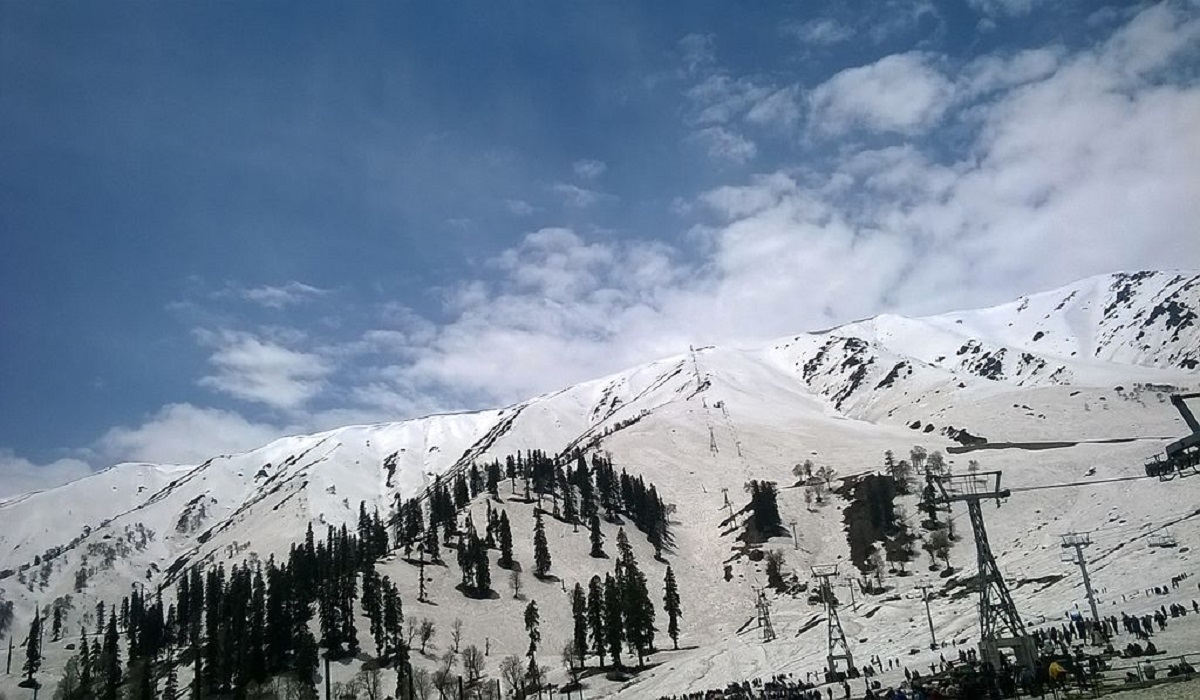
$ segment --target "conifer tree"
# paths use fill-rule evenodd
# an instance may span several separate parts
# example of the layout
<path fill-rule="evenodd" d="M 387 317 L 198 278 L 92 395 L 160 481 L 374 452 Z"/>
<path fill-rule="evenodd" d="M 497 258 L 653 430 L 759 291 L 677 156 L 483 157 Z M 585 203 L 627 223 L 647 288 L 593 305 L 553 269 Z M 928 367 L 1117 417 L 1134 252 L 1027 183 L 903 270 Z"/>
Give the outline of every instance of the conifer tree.
<path fill-rule="evenodd" d="M 93 680 L 93 658 L 91 654 L 87 639 L 86 629 L 81 627 L 79 659 L 79 673 L 80 679 L 79 684 L 80 692 L 80 696 L 86 698 L 94 695 L 92 688 Z"/>
<path fill-rule="evenodd" d="M 672 640 L 674 649 L 678 650 L 679 619 L 682 615 L 680 600 L 675 577 L 672 569 L 668 564 L 664 584 L 664 609 L 668 616 L 668 634 Z"/>
<path fill-rule="evenodd" d="M 494 499 L 499 500 L 498 489 L 498 485 L 501 478 L 500 467 L 498 461 L 494 461 L 487 466 L 486 473 L 486 489 L 489 495 Z"/>
<path fill-rule="evenodd" d="M 469 472 L 468 482 L 470 493 L 470 498 L 477 496 L 483 487 L 483 477 L 476 463 L 472 463 Z"/>
<path fill-rule="evenodd" d="M 592 650 L 599 659 L 600 666 L 604 666 L 606 651 L 604 596 L 603 583 L 598 575 L 594 575 L 589 583 L 587 606 L 587 615 L 588 625 L 592 641 Z"/>
<path fill-rule="evenodd" d="M 613 662 L 614 667 L 621 667 L 620 651 L 624 640 L 624 628 L 622 616 L 622 600 L 621 591 L 617 580 L 609 573 L 605 578 L 604 589 L 604 638 Z"/>
<path fill-rule="evenodd" d="M 524 611 L 524 621 L 530 642 L 527 654 L 529 661 L 527 676 L 536 681 L 541 675 L 536 659 L 536 652 L 541 639 L 540 628 L 540 616 L 536 602 L 531 600 Z"/>
<path fill-rule="evenodd" d="M 37 609 L 26 642 L 26 659 L 23 665 L 23 670 L 26 676 L 26 680 L 31 686 L 35 683 L 34 678 L 41 666 L 42 658 L 42 623 L 40 615 L 40 609 Z"/>
<path fill-rule="evenodd" d="M 432 523 L 427 531 L 424 546 L 424 551 L 425 555 L 429 556 L 431 562 L 437 563 L 441 561 L 437 525 Z"/>
<path fill-rule="evenodd" d="M 59 641 L 62 636 L 63 621 L 62 608 L 56 604 L 52 606 L 52 641 Z"/>
<path fill-rule="evenodd" d="M 474 578 L 474 583 L 477 594 L 486 595 L 491 589 L 491 581 L 490 560 L 487 545 L 472 532 L 471 535 L 473 556 Z"/>
<path fill-rule="evenodd" d="M 387 657 L 394 657 L 399 654 L 403 645 L 402 636 L 403 615 L 402 604 L 398 588 L 386 575 L 382 581 L 381 586 L 383 593 L 383 626 L 386 640 L 385 647 Z"/>
<path fill-rule="evenodd" d="M 588 629 L 587 600 L 582 584 L 576 583 L 572 591 L 573 646 L 573 650 L 582 665 L 588 651 Z"/>
<path fill-rule="evenodd" d="M 103 679 L 103 690 L 100 700 L 117 700 L 122 679 L 121 663 L 119 651 L 119 638 L 115 615 L 110 615 L 104 637 L 102 650 L 100 656 L 100 668 Z"/>
<path fill-rule="evenodd" d="M 573 526 L 573 532 L 578 532 L 579 516 L 574 490 L 568 479 L 564 478 L 562 482 L 562 493 L 563 505 L 562 510 L 563 518 Z"/>
<path fill-rule="evenodd" d="M 541 510 L 535 509 L 534 543 L 535 557 L 535 576 L 542 578 L 548 574 L 551 567 L 551 558 Z"/>
<path fill-rule="evenodd" d="M 655 628 L 654 625 L 655 613 L 644 574 L 640 570 L 627 536 L 623 528 L 618 531 L 618 548 L 620 555 L 617 567 L 617 580 L 624 622 L 624 636 L 628 643 L 638 655 L 639 667 L 643 665 L 645 656 L 653 646 Z"/>
<path fill-rule="evenodd" d="M 262 683 L 268 676 L 266 657 L 266 585 L 260 568 L 254 572 L 251 596 L 247 613 L 246 626 L 247 630 L 246 641 L 248 648 L 244 663 L 246 676 L 255 683 Z"/>
<path fill-rule="evenodd" d="M 606 556 L 602 548 L 603 539 L 599 517 L 596 513 L 592 513 L 590 520 L 590 535 L 591 549 L 590 556 L 597 558 L 603 558 Z"/>
<path fill-rule="evenodd" d="M 173 655 L 169 654 L 167 658 L 168 673 L 163 693 L 160 700 L 179 700 L 179 690 L 177 670 Z"/>
<path fill-rule="evenodd" d="M 386 641 L 384 632 L 383 605 L 380 576 L 372 564 L 368 571 L 364 573 L 362 584 L 362 608 L 369 622 L 369 630 L 375 645 L 375 652 L 377 657 L 381 657 L 385 654 Z"/>
<path fill-rule="evenodd" d="M 499 566 L 506 569 L 510 569 L 514 566 L 513 553 L 513 541 L 509 522 L 506 511 L 501 511 L 499 522 L 499 543 L 501 555 L 499 561 Z"/>

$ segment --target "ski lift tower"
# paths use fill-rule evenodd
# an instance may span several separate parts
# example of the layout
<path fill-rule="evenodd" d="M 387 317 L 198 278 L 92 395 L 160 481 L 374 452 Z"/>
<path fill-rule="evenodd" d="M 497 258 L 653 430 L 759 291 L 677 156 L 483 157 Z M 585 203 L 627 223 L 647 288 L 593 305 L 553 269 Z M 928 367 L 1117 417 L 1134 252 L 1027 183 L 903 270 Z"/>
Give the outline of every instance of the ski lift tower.
<path fill-rule="evenodd" d="M 825 604 L 827 619 L 827 665 L 830 675 L 836 678 L 838 674 L 837 662 L 841 661 L 845 663 L 847 672 L 854 667 L 853 658 L 837 612 L 837 603 L 829 580 L 837 576 L 838 564 L 827 564 L 811 566 L 812 573 L 820 582 L 821 597 Z"/>
<path fill-rule="evenodd" d="M 966 503 L 975 541 L 978 567 L 980 640 L 979 651 L 981 658 L 996 667 L 1000 665 L 1001 649 L 1012 649 L 1019 667 L 1035 669 L 1037 658 L 1035 647 L 1018 612 L 990 547 L 982 513 L 982 500 L 995 500 L 998 504 L 1012 494 L 1009 490 L 1001 488 L 1001 471 L 990 471 L 955 475 L 935 475 L 933 479 L 940 493 L 939 501 L 948 504 L 960 502 Z"/>
<path fill-rule="evenodd" d="M 776 636 L 770 616 L 770 605 L 763 589 L 756 589 L 756 609 L 758 617 L 759 626 L 762 628 L 763 642 L 769 642 L 774 640 Z"/>
<path fill-rule="evenodd" d="M 1103 641 L 1101 623 L 1089 574 L 1087 568 L 1086 558 L 1083 550 L 1091 544 L 1090 533 L 1071 532 L 1061 535 L 1063 550 L 1074 550 L 1074 552 L 1064 551 L 1064 561 L 1079 565 L 1093 620 L 1092 637 L 1094 644 L 1100 645 Z"/>

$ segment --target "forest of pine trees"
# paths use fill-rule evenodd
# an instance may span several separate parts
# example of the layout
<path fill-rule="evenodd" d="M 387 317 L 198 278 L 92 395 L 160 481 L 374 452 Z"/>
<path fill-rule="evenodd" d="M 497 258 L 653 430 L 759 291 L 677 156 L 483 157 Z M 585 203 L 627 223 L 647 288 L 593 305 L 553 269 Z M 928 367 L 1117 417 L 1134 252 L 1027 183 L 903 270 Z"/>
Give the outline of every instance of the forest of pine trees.
<path fill-rule="evenodd" d="M 433 624 L 406 622 L 398 585 L 376 570 L 376 563 L 396 549 L 419 571 L 419 598 L 427 601 L 425 564 L 442 565 L 442 548 L 453 549 L 461 575 L 460 592 L 474 598 L 494 598 L 490 550 L 499 550 L 497 565 L 519 575 L 508 512 L 491 504 L 502 500 L 501 482 L 509 480 L 509 495 L 534 505 L 534 574 L 549 577 L 551 558 L 543 520 L 547 515 L 574 526 L 586 525 L 591 556 L 606 558 L 599 521 L 628 522 L 643 532 L 659 557 L 672 546 L 668 508 L 654 485 L 615 469 L 607 456 L 578 454 L 562 462 L 535 450 L 435 479 L 423 497 L 397 502 L 389 520 L 360 504 L 357 528 L 330 527 L 318 538 L 311 525 L 285 558 L 179 570 L 169 589 L 151 591 L 137 585 L 115 606 L 97 605 L 93 632 L 81 628 L 78 648 L 66 665 L 56 697 L 66 700 L 105 700 L 223 696 L 247 698 L 282 678 L 299 689 L 300 696 L 315 697 L 321 657 L 333 661 L 370 654 L 372 668 L 393 668 L 398 672 L 394 697 L 405 698 L 423 671 L 409 664 L 413 630 L 419 628 L 422 649 L 432 634 Z M 573 642 L 581 667 L 590 652 L 621 667 L 623 649 L 641 665 L 654 648 L 655 612 L 647 583 L 623 528 L 619 531 L 613 572 L 576 587 L 569 599 L 575 626 Z M 536 604 L 531 601 L 524 616 L 530 640 L 527 680 L 535 684 L 541 672 L 536 663 L 540 619 Z M 41 666 L 41 612 L 30 628 L 24 671 L 31 687 Z M 665 602 L 671 639 L 678 639 L 679 599 L 672 572 L 668 574 Z M 461 512 L 481 493 L 488 498 L 486 520 L 479 529 L 469 516 L 460 523 Z M 61 610 L 48 608 L 54 640 L 64 633 Z M 192 688 L 180 687 L 179 667 L 189 667 Z"/>

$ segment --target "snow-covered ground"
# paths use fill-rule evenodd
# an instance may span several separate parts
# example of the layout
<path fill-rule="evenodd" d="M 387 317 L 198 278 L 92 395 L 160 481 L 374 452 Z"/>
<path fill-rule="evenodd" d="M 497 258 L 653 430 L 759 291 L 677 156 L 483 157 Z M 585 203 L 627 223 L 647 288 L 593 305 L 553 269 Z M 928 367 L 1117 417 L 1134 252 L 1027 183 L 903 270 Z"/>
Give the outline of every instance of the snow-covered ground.
<path fill-rule="evenodd" d="M 1158 605 L 1143 592 L 1179 574 L 1200 578 L 1192 550 L 1200 538 L 1200 478 L 1163 482 L 1145 479 L 1055 487 L 1143 475 L 1143 461 L 1188 431 L 1166 394 L 1200 387 L 1194 366 L 1200 334 L 1179 310 L 1200 309 L 1200 276 L 1188 272 L 1096 278 L 994 308 L 921 319 L 882 317 L 754 348 L 701 348 L 498 410 L 438 416 L 282 439 L 256 450 L 187 466 L 122 465 L 64 487 L 0 502 L 0 593 L 16 603 L 18 643 L 36 606 L 71 595 L 67 641 L 48 644 L 43 678 L 53 682 L 97 600 L 118 601 L 135 579 L 158 586 L 188 564 L 282 555 L 309 525 L 353 523 L 361 500 L 387 511 L 394 498 L 418 494 L 433 478 L 470 464 L 537 447 L 554 453 L 576 447 L 609 451 L 617 467 L 645 477 L 674 505 L 676 548 L 666 556 L 679 581 L 684 610 L 681 650 L 655 653 L 652 668 L 624 685 L 592 675 L 585 683 L 587 696 L 655 697 L 720 687 L 734 680 L 819 670 L 825 662 L 824 615 L 805 595 L 768 594 L 777 638 L 765 644 L 754 622 L 756 590 L 766 584 L 763 561 L 752 561 L 724 520 L 749 500 L 742 487 L 751 479 L 776 481 L 784 522 L 795 521 L 798 540 L 775 538 L 762 547 L 781 551 L 787 571 L 808 582 L 812 565 L 836 563 L 852 574 L 840 496 L 821 506 L 807 505 L 791 469 L 808 458 L 843 477 L 880 470 L 885 449 L 904 459 L 913 445 L 944 451 L 957 447 L 951 428 L 987 438 L 990 448 L 947 456 L 957 474 L 975 459 L 983 470 L 1000 470 L 1012 498 L 984 510 L 990 541 L 1026 621 L 1061 620 L 1066 611 L 1087 609 L 1077 568 L 1061 560 L 1060 534 L 1090 531 L 1088 561 L 1103 613 Z M 932 611 L 937 638 L 976 641 L 975 599 L 955 583 L 973 573 L 976 552 L 962 507 L 954 512 L 959 541 L 950 555 L 954 579 L 930 572 L 924 553 L 910 567 L 915 576 L 885 576 L 886 594 L 858 597 L 841 617 L 860 665 L 872 654 L 927 666 L 930 656 L 919 582 L 934 584 Z M 379 566 L 401 586 L 406 615 L 434 619 L 439 631 L 429 655 L 444 651 L 453 619 L 465 620 L 464 643 L 489 648 L 488 671 L 494 678 L 504 654 L 524 654 L 523 601 L 511 598 L 504 571 L 493 567 L 494 600 L 469 600 L 456 591 L 458 567 L 429 567 L 431 604 L 417 603 L 416 568 L 396 557 Z M 589 558 L 587 532 L 547 518 L 556 584 L 525 576 L 525 599 L 536 599 L 542 611 L 542 662 L 563 682 L 558 652 L 570 635 L 566 588 L 612 569 L 612 561 Z M 532 562 L 532 506 L 506 500 L 519 562 Z M 665 564 L 655 561 L 644 537 L 628 530 L 659 603 Z M 1180 543 L 1174 550 L 1148 546 L 1167 527 Z M 1200 651 L 1200 629 L 1177 640 L 1179 651 Z M 916 529 L 916 496 L 899 499 Z M 615 551 L 616 525 L 604 524 L 608 551 Z M 335 679 L 345 680 L 356 670 L 351 663 L 335 669 Z M 483 522 L 484 501 L 470 506 L 476 524 Z M 1200 616 L 1189 616 L 1179 629 L 1200 628 Z M 850 592 L 843 580 L 837 594 L 848 603 Z M 0 690 L 9 689 L 16 678 L 0 678 Z M 658 647 L 671 646 L 660 631 Z"/>

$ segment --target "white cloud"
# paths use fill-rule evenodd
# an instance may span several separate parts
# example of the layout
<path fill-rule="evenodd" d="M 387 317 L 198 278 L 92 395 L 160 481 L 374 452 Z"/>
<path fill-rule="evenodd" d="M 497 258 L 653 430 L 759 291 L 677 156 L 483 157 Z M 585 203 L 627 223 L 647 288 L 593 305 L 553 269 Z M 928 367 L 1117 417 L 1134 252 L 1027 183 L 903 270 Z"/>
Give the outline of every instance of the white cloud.
<path fill-rule="evenodd" d="M 572 168 L 577 177 L 586 180 L 591 180 L 596 178 L 603 174 L 607 169 L 607 165 L 602 161 L 587 159 L 574 162 Z"/>
<path fill-rule="evenodd" d="M 801 92 L 798 86 L 791 86 L 774 91 L 750 107 L 745 117 L 748 122 L 761 125 L 781 127 L 786 129 L 794 126 L 800 121 L 803 115 L 803 110 Z"/>
<path fill-rule="evenodd" d="M 1029 14 L 1040 0 L 968 0 L 968 5 L 987 17 L 1017 17 Z"/>
<path fill-rule="evenodd" d="M 71 458 L 59 459 L 46 464 L 36 464 L 28 460 L 17 456 L 9 449 L 0 448 L 0 499 L 33 491 L 52 488 L 89 475 L 94 472 L 86 462 Z"/>
<path fill-rule="evenodd" d="M 550 188 L 556 193 L 563 197 L 565 204 L 575 208 L 587 208 L 597 203 L 602 199 L 611 198 L 612 195 L 566 183 L 557 183 Z"/>
<path fill-rule="evenodd" d="M 194 406 L 190 404 L 169 404 L 139 425 L 131 427 L 122 426 L 111 429 L 95 443 L 92 450 L 109 463 L 128 461 L 179 464 L 197 464 L 219 454 L 232 454 L 255 448 L 283 435 L 289 431 L 282 427 L 252 422 L 235 412 Z"/>
<path fill-rule="evenodd" d="M 754 142 L 731 130 L 720 126 L 713 126 L 698 130 L 692 135 L 691 139 L 703 145 L 709 156 L 715 160 L 741 164 L 757 156 L 757 147 Z"/>
<path fill-rule="evenodd" d="M 912 52 L 887 56 L 871 64 L 842 71 L 814 89 L 810 96 L 810 127 L 826 134 L 840 134 L 855 128 L 864 128 L 872 131 L 914 133 L 927 129 L 935 124 L 950 105 L 953 94 L 953 84 L 935 66 L 936 59 L 929 54 Z"/>
<path fill-rule="evenodd" d="M 272 286 L 268 285 L 238 290 L 238 294 L 248 300 L 268 308 L 279 309 L 305 302 L 317 297 L 324 295 L 327 291 L 296 281 L 291 281 L 281 286 Z"/>
<path fill-rule="evenodd" d="M 964 68 L 959 78 L 959 83 L 963 97 L 974 97 L 1043 79 L 1051 75 L 1058 68 L 1062 52 L 1050 47 L 1020 51 L 1012 55 L 987 55 L 973 61 Z"/>
<path fill-rule="evenodd" d="M 699 125 L 725 124 L 739 117 L 759 102 L 768 97 L 774 92 L 773 88 L 759 84 L 749 78 L 736 78 L 720 73 L 709 76 L 687 91 L 687 97 L 698 108 L 694 120 Z"/>
<path fill-rule="evenodd" d="M 360 420 L 396 419 L 433 411 L 499 405 L 707 343 L 746 344 L 885 311 L 920 313 L 1000 301 L 1091 274 L 1117 269 L 1200 266 L 1200 237 L 1193 235 L 1200 209 L 1200 87 L 1170 69 L 1174 60 L 1195 50 L 1200 21 L 1169 7 L 1142 11 L 1104 44 L 1082 52 L 1056 48 L 987 57 L 963 66 L 952 83 L 928 54 L 904 54 L 838 74 L 811 97 L 814 111 L 841 120 L 825 134 L 855 126 L 910 135 L 901 145 L 866 148 L 846 138 L 832 164 L 794 163 L 710 190 L 673 206 L 695 225 L 673 245 L 558 228 L 539 229 L 485 263 L 486 273 L 446 289 L 443 308 L 425 318 L 399 304 L 384 308 L 374 327 L 348 341 L 315 343 L 302 333 L 211 331 L 196 334 L 212 351 L 213 374 L 200 382 L 227 395 L 286 411 L 289 423 L 305 430 Z M 123 458 L 188 461 L 265 442 L 283 430 L 230 413 L 182 405 L 167 408 L 138 427 L 113 429 L 94 449 Z M 745 163 L 758 148 L 740 133 L 750 123 L 786 123 L 786 102 L 770 102 L 780 90 L 731 76 L 707 84 L 700 107 L 723 105 L 702 122 L 689 118 L 695 141 L 716 157 Z M 926 143 L 920 132 L 948 115 L 964 128 L 961 143 Z M 589 206 L 608 195 L 563 183 L 553 189 L 575 207 Z M 328 404 L 331 392 L 343 406 L 314 413 L 309 406 Z M 192 447 L 197 435 L 229 440 Z"/>
<path fill-rule="evenodd" d="M 197 336 L 202 344 L 215 349 L 209 360 L 217 372 L 198 380 L 201 385 L 242 400 L 261 403 L 274 408 L 286 410 L 297 410 L 320 391 L 324 379 L 333 369 L 327 361 L 318 355 L 290 349 L 273 340 L 262 338 L 246 332 L 226 330 L 217 331 L 197 330 Z"/>
<path fill-rule="evenodd" d="M 505 199 L 504 203 L 509 212 L 517 216 L 528 216 L 537 210 L 528 202 L 521 199 Z"/>
<path fill-rule="evenodd" d="M 1071 55 L 1057 49 L 1001 57 L 969 66 L 954 85 L 925 54 L 905 54 L 838 76 L 815 102 L 821 109 L 871 128 L 916 133 L 957 105 L 972 110 L 973 131 L 954 156 L 926 150 L 918 139 L 887 148 L 864 150 L 850 146 L 828 170 L 785 169 L 707 192 L 679 210 L 689 215 L 707 211 L 711 217 L 691 231 L 696 250 L 680 251 L 659 243 L 590 239 L 562 228 L 538 231 L 491 263 L 501 279 L 463 284 L 453 298 L 453 320 L 434 329 L 429 343 L 414 349 L 413 361 L 392 366 L 380 386 L 404 397 L 439 395 L 475 405 L 514 400 L 704 343 L 749 343 L 885 311 L 920 313 L 1007 300 L 1020 294 L 1113 269 L 1200 266 L 1200 239 L 1192 234 L 1200 209 L 1200 89 L 1160 69 L 1193 43 L 1194 25 L 1180 13 L 1148 10 L 1100 48 Z"/>
<path fill-rule="evenodd" d="M 689 34 L 681 39 L 677 44 L 684 64 L 688 72 L 694 72 L 713 63 L 715 59 L 715 38 L 710 34 Z"/>
<path fill-rule="evenodd" d="M 822 18 L 798 24 L 794 23 L 785 25 L 783 32 L 795 37 L 805 44 L 821 46 L 827 46 L 841 43 L 855 36 L 855 29 L 830 18 Z"/>

